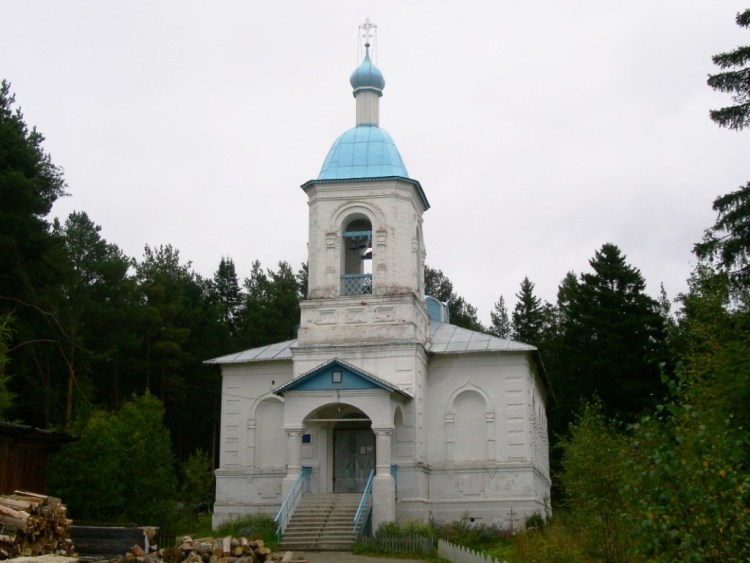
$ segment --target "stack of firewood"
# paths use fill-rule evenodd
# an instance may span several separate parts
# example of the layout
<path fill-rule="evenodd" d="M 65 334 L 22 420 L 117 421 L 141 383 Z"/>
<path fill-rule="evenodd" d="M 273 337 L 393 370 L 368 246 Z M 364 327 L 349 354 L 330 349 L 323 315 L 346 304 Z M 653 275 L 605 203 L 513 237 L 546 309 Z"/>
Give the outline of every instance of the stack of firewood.
<path fill-rule="evenodd" d="M 274 552 L 264 544 L 263 540 L 249 540 L 245 538 L 226 537 L 217 539 L 207 538 L 194 540 L 186 535 L 178 546 L 158 549 L 155 553 L 146 555 L 140 547 L 136 546 L 126 555 L 126 560 L 134 560 L 147 562 L 154 561 L 162 561 L 168 563 L 230 563 L 256 563 L 269 561 L 288 562 L 305 562 L 304 558 L 295 558 L 292 552 Z"/>
<path fill-rule="evenodd" d="M 66 508 L 58 498 L 22 491 L 16 491 L 11 495 L 0 495 L 0 559 L 46 555 L 55 555 L 72 556 L 74 551 L 73 543 L 70 537 L 72 521 L 66 517 Z"/>

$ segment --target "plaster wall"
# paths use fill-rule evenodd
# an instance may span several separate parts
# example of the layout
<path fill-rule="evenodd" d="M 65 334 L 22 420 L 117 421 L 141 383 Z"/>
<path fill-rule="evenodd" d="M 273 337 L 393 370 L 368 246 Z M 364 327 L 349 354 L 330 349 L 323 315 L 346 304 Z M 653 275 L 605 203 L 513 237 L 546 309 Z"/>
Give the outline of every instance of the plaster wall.
<path fill-rule="evenodd" d="M 405 293 L 414 293 L 420 296 L 423 288 L 423 268 L 424 250 L 420 236 L 424 207 L 413 184 L 397 180 L 370 180 L 366 182 L 315 183 L 306 188 L 309 197 L 308 280 L 308 299 L 334 298 L 341 296 L 340 279 L 342 263 L 342 232 L 347 220 L 356 216 L 369 219 L 372 227 L 373 243 L 372 275 L 373 279 L 373 294 L 378 295 L 391 295 Z"/>
<path fill-rule="evenodd" d="M 222 366 L 222 412 L 220 434 L 220 467 L 215 471 L 216 481 L 216 494 L 213 522 L 215 526 L 238 515 L 253 512 L 275 513 L 280 504 L 281 482 L 286 473 L 286 452 L 284 448 L 274 448 L 273 444 L 279 440 L 285 444 L 283 428 L 283 401 L 271 393 L 272 389 L 290 380 L 292 376 L 291 360 Z M 264 427 L 265 433 L 259 432 Z"/>
<path fill-rule="evenodd" d="M 428 366 L 425 421 L 427 449 L 429 505 L 431 518 L 447 521 L 468 517 L 480 521 L 500 523 L 509 526 L 516 517 L 522 519 L 535 512 L 544 512 L 550 489 L 548 459 L 542 450 L 547 441 L 546 418 L 541 416 L 543 400 L 529 355 L 521 353 L 496 354 L 430 355 Z M 399 517 L 420 512 L 420 503 L 408 504 L 399 508 Z"/>
<path fill-rule="evenodd" d="M 423 344 L 428 340 L 429 318 L 423 303 L 414 293 L 385 297 L 366 295 L 302 301 L 300 327 L 298 333 L 298 347 L 319 346 L 332 346 L 352 344 L 363 345 L 397 342 L 417 342 Z"/>

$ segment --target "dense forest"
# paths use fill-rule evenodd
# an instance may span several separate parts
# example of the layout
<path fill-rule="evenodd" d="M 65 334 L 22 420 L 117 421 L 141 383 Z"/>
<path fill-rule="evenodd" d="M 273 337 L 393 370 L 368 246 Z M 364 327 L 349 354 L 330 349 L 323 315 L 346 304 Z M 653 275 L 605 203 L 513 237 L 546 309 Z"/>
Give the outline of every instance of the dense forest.
<path fill-rule="evenodd" d="M 222 256 L 211 279 L 196 274 L 173 246 L 146 247 L 141 257 L 127 257 L 83 210 L 62 221 L 48 219 L 53 204 L 69 190 L 61 171 L 44 150 L 42 133 L 27 125 L 5 80 L 0 91 L 0 419 L 67 431 L 81 437 L 53 463 L 52 485 L 87 519 L 113 521 L 141 514 L 125 490 L 117 492 L 118 474 L 140 479 L 142 493 L 157 499 L 175 500 L 183 490 L 205 503 L 211 501 L 210 470 L 215 463 L 221 386 L 218 370 L 201 362 L 230 352 L 293 338 L 307 279 L 305 265 L 298 270 L 282 260 L 272 269 L 253 262 L 250 277 L 240 282 L 232 258 Z M 436 268 L 426 268 L 426 292 L 449 304 L 451 323 L 538 346 L 554 389 L 549 411 L 555 491 L 552 505 L 586 520 L 588 553 L 613 561 L 664 553 L 683 561 L 688 549 L 702 560 L 726 560 L 726 553 L 748 554 L 750 382 L 750 182 L 714 200 L 716 223 L 696 235 L 696 261 L 686 292 L 674 299 L 646 294 L 646 280 L 617 245 L 609 242 L 592 251 L 587 272 L 569 272 L 560 282 L 555 303 L 544 302 L 535 295 L 533 280 L 522 279 L 511 311 L 499 295 L 488 328 L 479 323 L 476 309 L 457 293 L 448 276 Z M 710 87 L 733 95 L 734 105 L 710 112 L 718 126 L 740 131 L 750 125 L 749 46 L 713 57 L 721 71 L 709 78 Z M 737 24 L 746 29 L 750 24 L 750 10 L 737 15 Z"/>

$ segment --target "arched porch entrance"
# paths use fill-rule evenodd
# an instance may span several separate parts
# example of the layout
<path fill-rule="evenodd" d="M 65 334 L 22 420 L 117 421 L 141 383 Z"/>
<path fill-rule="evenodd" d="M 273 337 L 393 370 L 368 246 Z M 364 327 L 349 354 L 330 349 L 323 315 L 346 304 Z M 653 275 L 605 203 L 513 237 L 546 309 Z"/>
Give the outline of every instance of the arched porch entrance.
<path fill-rule="evenodd" d="M 371 472 L 375 469 L 376 459 L 376 442 L 370 418 L 354 405 L 337 403 L 333 405 L 326 405 L 314 410 L 305 418 L 304 425 L 318 436 L 324 437 L 327 452 L 326 463 L 319 465 L 320 469 L 325 469 L 325 475 L 319 475 L 319 488 L 323 491 L 342 493 L 363 492 Z"/>
<path fill-rule="evenodd" d="M 276 389 L 274 393 L 284 398 L 284 429 L 287 434 L 287 473 L 282 482 L 282 499 L 286 497 L 300 476 L 310 471 L 312 492 L 330 493 L 343 491 L 361 492 L 373 468 L 372 495 L 372 521 L 374 527 L 395 519 L 395 482 L 391 472 L 390 458 L 395 408 L 412 396 L 394 385 L 351 364 L 334 358 L 305 373 Z"/>

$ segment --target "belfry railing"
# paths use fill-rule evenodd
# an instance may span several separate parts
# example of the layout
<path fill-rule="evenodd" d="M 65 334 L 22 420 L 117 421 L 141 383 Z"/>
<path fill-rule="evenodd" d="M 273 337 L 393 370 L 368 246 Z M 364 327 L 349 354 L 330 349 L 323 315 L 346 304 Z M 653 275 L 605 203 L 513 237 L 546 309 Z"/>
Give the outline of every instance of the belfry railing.
<path fill-rule="evenodd" d="M 357 541 L 364 531 L 371 516 L 372 508 L 372 487 L 374 476 L 374 468 L 370 473 L 355 515 L 353 519 L 353 530 L 354 540 Z"/>
<path fill-rule="evenodd" d="M 372 294 L 372 274 L 349 274 L 341 276 L 341 295 L 346 296 L 355 295 Z"/>

